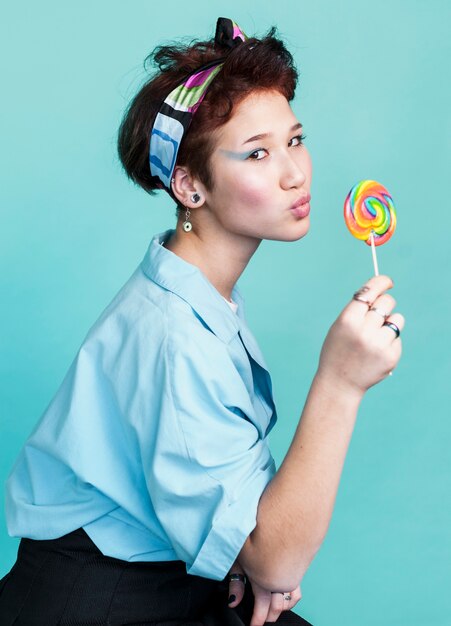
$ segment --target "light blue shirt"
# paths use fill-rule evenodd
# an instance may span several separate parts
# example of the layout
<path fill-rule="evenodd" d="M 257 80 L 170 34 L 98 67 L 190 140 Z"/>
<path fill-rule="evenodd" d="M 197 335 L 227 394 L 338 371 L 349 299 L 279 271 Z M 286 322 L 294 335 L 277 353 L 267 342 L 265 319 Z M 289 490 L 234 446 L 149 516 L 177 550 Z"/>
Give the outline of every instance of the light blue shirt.
<path fill-rule="evenodd" d="M 104 555 L 130 561 L 183 560 L 190 574 L 221 580 L 226 575 L 254 526 L 259 498 L 276 470 L 266 438 L 276 419 L 269 374 L 261 353 L 245 322 L 242 298 L 235 287 L 231 297 L 239 306 L 236 314 L 200 270 L 161 245 L 173 231 L 165 231 L 152 240 L 143 261 L 90 330 L 57 393 L 24 446 L 8 479 L 6 501 L 8 531 L 14 536 L 41 539 L 54 539 L 82 526 Z"/>

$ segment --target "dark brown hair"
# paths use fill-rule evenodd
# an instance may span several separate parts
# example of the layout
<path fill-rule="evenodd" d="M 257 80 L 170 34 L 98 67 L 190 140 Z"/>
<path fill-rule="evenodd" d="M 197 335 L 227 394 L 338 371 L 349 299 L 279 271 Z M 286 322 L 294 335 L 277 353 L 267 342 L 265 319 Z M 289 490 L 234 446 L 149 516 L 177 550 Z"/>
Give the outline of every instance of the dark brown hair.
<path fill-rule="evenodd" d="M 214 185 L 208 162 L 214 148 L 214 131 L 229 120 L 235 107 L 252 92 L 264 90 L 277 90 L 289 100 L 293 100 L 298 76 L 292 57 L 281 40 L 276 37 L 276 30 L 273 26 L 262 39 L 252 38 L 230 50 L 219 46 L 212 41 L 159 46 L 145 59 L 145 66 L 152 65 L 157 67 L 157 71 L 144 85 L 131 102 L 123 118 L 118 135 L 118 151 L 120 160 L 129 178 L 150 193 L 162 187 L 157 178 L 151 176 L 149 164 L 149 147 L 150 133 L 157 113 L 166 96 L 190 74 L 203 65 L 225 56 L 224 65 L 212 82 L 183 139 L 178 153 L 177 164 L 187 166 L 192 175 L 200 179 L 208 190 Z"/>

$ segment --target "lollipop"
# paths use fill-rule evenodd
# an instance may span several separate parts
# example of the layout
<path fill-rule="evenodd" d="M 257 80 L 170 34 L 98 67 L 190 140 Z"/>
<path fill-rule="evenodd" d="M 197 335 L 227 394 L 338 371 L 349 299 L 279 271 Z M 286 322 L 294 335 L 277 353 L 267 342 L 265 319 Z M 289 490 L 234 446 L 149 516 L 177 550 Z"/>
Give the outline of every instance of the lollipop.
<path fill-rule="evenodd" d="M 353 236 L 364 241 L 371 246 L 375 272 L 375 276 L 379 275 L 375 246 L 383 245 L 391 238 L 396 226 L 396 216 L 393 201 L 388 191 L 378 182 L 371 180 L 364 180 L 356 184 L 351 190 L 346 198 L 344 206 L 344 217 L 347 226 Z"/>

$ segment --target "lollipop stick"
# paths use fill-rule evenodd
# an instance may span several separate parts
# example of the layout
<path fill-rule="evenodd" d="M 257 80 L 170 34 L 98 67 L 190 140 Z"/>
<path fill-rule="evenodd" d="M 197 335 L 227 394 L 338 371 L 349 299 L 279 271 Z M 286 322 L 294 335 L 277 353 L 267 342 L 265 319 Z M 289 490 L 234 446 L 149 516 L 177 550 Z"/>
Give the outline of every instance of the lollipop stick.
<path fill-rule="evenodd" d="M 372 230 L 370 234 L 370 237 L 371 245 L 373 262 L 374 266 L 375 276 L 379 276 L 378 262 L 377 261 L 376 250 L 374 240 L 374 231 Z"/>

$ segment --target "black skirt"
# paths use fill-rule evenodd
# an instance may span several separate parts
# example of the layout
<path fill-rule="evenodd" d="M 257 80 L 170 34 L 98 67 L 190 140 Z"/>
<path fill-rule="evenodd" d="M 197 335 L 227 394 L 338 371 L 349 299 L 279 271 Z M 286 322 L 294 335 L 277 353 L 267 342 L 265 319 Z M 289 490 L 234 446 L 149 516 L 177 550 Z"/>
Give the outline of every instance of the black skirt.
<path fill-rule="evenodd" d="M 186 566 L 182 561 L 150 562 L 128 562 L 103 555 L 83 530 L 79 529 L 58 539 L 41 541 L 24 539 L 20 542 L 17 561 L 11 570 L 0 582 L 0 626 L 86 626 L 90 625 L 133 626 L 244 626 L 250 623 L 253 606 L 252 588 L 247 583 L 244 599 L 236 609 L 227 608 L 228 584 L 186 574 Z M 308 622 L 288 610 L 282 613 L 277 623 L 288 625 L 309 626 Z"/>

